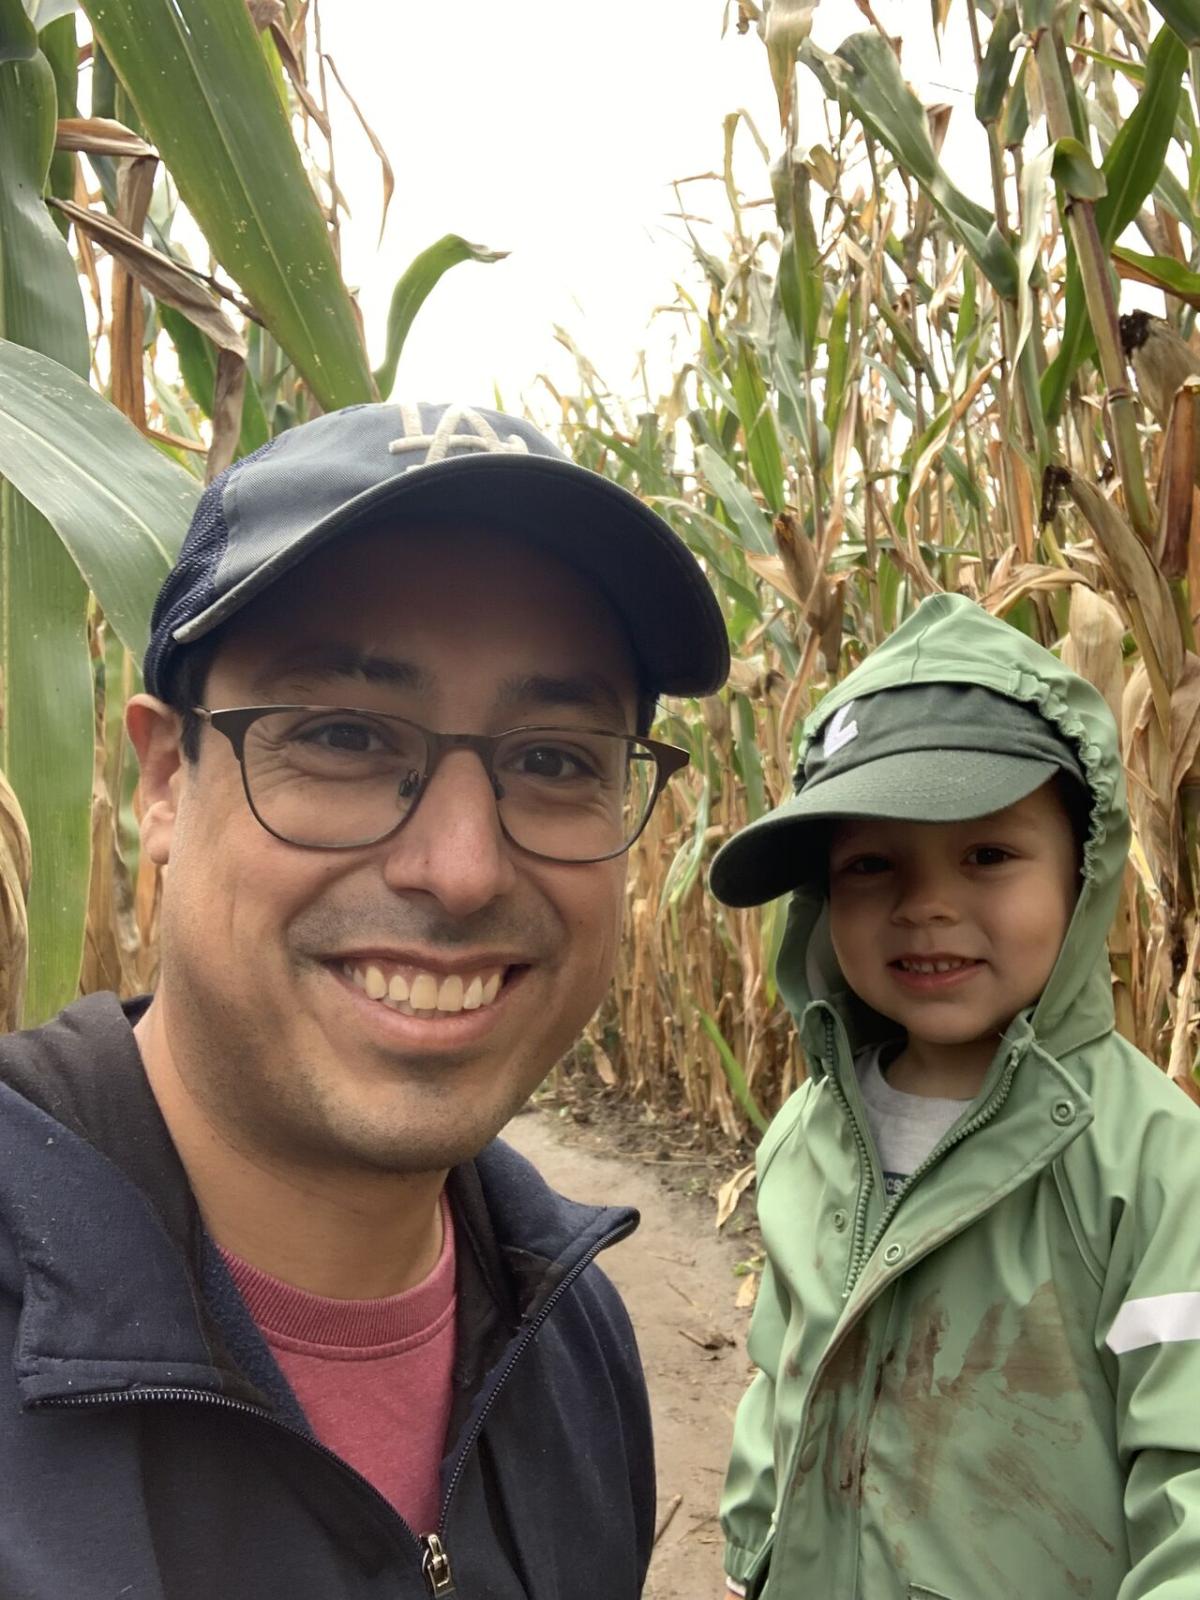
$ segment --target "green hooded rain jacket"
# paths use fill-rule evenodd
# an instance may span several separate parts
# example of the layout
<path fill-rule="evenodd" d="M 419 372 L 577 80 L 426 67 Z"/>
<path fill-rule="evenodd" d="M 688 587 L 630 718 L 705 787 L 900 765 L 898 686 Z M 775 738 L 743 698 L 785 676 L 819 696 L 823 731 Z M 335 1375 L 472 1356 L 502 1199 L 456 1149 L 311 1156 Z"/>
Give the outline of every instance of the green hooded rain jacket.
<path fill-rule="evenodd" d="M 1115 1031 L 1106 943 L 1126 857 L 1129 830 L 1114 722 L 1098 693 L 1037 645 L 959 596 L 934 597 L 822 702 L 805 730 L 806 745 L 841 704 L 886 688 L 929 681 L 975 683 L 1034 705 L 1077 746 L 1093 795 L 1081 893 L 1061 953 L 1040 1000 L 1007 1028 L 980 1093 L 899 1195 L 888 1203 L 851 1061 L 857 1050 L 896 1031 L 849 994 L 833 956 L 820 894 L 794 895 L 778 968 L 780 989 L 798 1022 L 810 1076 L 776 1118 L 758 1153 L 758 1208 L 768 1256 L 748 1342 L 758 1372 L 739 1409 L 722 1510 L 728 1575 L 765 1600 L 1190 1600 L 1200 1598 L 1200 1110 Z"/>

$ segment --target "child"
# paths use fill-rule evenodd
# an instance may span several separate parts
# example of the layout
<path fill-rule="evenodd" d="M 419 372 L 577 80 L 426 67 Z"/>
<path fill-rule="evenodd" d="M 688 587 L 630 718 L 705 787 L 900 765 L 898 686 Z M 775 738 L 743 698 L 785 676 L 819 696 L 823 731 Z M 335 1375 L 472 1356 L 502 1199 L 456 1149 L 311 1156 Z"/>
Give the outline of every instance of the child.
<path fill-rule="evenodd" d="M 1200 1596 L 1200 1111 L 1115 1031 L 1106 943 L 1127 852 L 1128 828 L 1116 731 L 1101 695 L 1037 645 L 959 596 L 935 596 L 824 700 L 808 725 L 794 797 L 729 842 L 713 862 L 712 889 L 730 905 L 755 905 L 794 888 L 779 966 L 780 989 L 798 1022 L 810 1076 L 773 1122 L 758 1155 L 758 1208 L 768 1256 L 748 1343 L 759 1372 L 740 1406 L 722 1510 L 729 1592 L 775 1600 L 1190 1600 Z"/>

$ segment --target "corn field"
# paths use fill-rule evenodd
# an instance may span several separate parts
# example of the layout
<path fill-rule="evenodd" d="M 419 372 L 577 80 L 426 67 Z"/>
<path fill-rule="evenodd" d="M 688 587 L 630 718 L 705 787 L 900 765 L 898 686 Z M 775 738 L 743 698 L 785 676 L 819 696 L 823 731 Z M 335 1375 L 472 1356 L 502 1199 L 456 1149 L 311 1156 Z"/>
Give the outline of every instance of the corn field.
<path fill-rule="evenodd" d="M 1200 0 L 936 0 L 908 29 L 967 24 L 974 96 L 924 106 L 906 83 L 904 45 L 858 0 L 864 27 L 829 53 L 812 40 L 815 3 L 730 0 L 725 21 L 759 52 L 779 103 L 778 131 L 725 118 L 722 168 L 708 185 L 726 209 L 719 252 L 690 210 L 693 186 L 676 188 L 696 267 L 670 308 L 688 353 L 661 398 L 613 390 L 581 351 L 575 393 L 551 391 L 561 435 L 579 460 L 624 483 L 665 514 L 704 562 L 723 602 L 736 657 L 729 689 L 706 701 L 665 703 L 659 731 L 691 749 L 692 765 L 666 793 L 631 862 L 626 939 L 615 992 L 579 1053 L 579 1067 L 652 1106 L 682 1108 L 715 1141 L 737 1140 L 777 1109 L 804 1070 L 772 977 L 784 906 L 731 912 L 706 895 L 705 870 L 718 843 L 787 794 L 804 714 L 931 591 L 960 590 L 1056 651 L 1101 688 L 1120 723 L 1136 836 L 1111 952 L 1119 1028 L 1185 1087 L 1194 1089 L 1200 976 L 1200 528 L 1195 527 L 1200 476 Z M 154 979 L 158 881 L 136 855 L 134 771 L 119 730 L 153 596 L 205 477 L 317 408 L 389 394 L 406 329 L 443 270 L 495 254 L 451 235 L 415 261 L 396 287 L 385 362 L 374 374 L 338 266 L 339 203 L 327 114 L 337 70 L 319 48 L 319 7 L 224 0 L 84 0 L 91 37 L 68 15 L 37 32 L 18 0 L 0 0 L 0 526 L 6 577 L 0 632 L 4 717 L 0 742 L 0 964 L 7 1025 L 20 1017 L 28 939 L 31 1022 L 89 988 L 139 989 Z M 58 431 L 84 466 L 54 497 L 44 489 L 50 437 Z M 944 162 L 967 122 L 983 155 L 967 193 Z M 259 218 L 287 145 L 295 171 L 270 229 Z M 235 113 L 255 136 L 231 167 L 218 152 Z M 185 82 L 200 112 L 183 127 L 173 113 Z M 813 103 L 823 107 L 823 137 L 801 132 Z M 95 533 L 99 489 L 111 527 Z M 211 60 L 186 48 L 205 34 Z"/>
<path fill-rule="evenodd" d="M 770 198 L 769 227 L 733 163 L 738 117 L 727 119 L 722 189 L 730 211 L 725 259 L 696 243 L 706 294 L 676 300 L 695 350 L 658 403 L 624 403 L 581 357 L 578 393 L 555 397 L 577 456 L 649 498 L 703 556 L 724 600 L 737 658 L 729 691 L 700 705 L 668 705 L 664 731 L 689 745 L 692 758 L 632 864 L 630 938 L 612 1008 L 595 1025 L 592 1063 L 605 1079 L 733 1139 L 777 1109 L 804 1070 L 771 977 L 784 906 L 737 912 L 716 905 L 704 890 L 705 868 L 720 841 L 788 794 L 800 725 L 815 702 L 932 591 L 962 591 L 1054 651 L 1101 689 L 1120 725 L 1136 837 L 1110 950 L 1119 1029 L 1195 1093 L 1200 925 L 1197 810 L 1200 793 L 1200 528 L 1197 524 L 1199 361 L 1193 330 L 1200 294 L 1200 5 L 964 1 L 975 68 L 974 103 L 922 106 L 905 82 L 903 48 L 860 3 L 872 25 L 829 54 L 812 43 L 813 4 L 742 2 L 736 26 L 761 34 L 779 102 L 783 155 L 760 180 Z M 941 159 L 964 119 L 974 116 L 987 157 L 975 195 L 957 188 Z M 815 93 L 825 98 L 827 138 L 803 147 L 796 108 Z M 931 22 L 907 12 L 906 27 L 944 28 L 957 0 L 934 0 Z"/>

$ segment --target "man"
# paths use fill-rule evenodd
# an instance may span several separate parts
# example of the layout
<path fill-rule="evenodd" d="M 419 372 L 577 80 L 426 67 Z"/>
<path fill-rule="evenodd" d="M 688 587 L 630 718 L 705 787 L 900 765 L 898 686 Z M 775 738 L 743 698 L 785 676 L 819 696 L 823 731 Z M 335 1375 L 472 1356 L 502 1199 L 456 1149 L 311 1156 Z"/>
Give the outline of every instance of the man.
<path fill-rule="evenodd" d="M 256 1600 L 459 1594 L 475 1600 L 635 1600 L 646 1573 L 653 1527 L 653 1469 L 644 1386 L 624 1308 L 591 1259 L 636 1226 L 636 1212 L 565 1203 L 495 1137 L 603 999 L 619 936 L 626 852 L 681 754 L 645 739 L 656 694 L 712 692 L 729 664 L 720 613 L 699 568 L 663 522 L 614 485 L 573 465 L 526 423 L 484 412 L 375 405 L 332 414 L 292 431 L 232 468 L 207 491 L 156 609 L 142 695 L 131 700 L 127 724 L 141 764 L 142 846 L 165 874 L 159 989 L 149 1002 L 89 996 L 45 1027 L 0 1043 L 0 1315 L 14 1352 L 0 1391 L 0 1594 L 7 1600 Z"/>

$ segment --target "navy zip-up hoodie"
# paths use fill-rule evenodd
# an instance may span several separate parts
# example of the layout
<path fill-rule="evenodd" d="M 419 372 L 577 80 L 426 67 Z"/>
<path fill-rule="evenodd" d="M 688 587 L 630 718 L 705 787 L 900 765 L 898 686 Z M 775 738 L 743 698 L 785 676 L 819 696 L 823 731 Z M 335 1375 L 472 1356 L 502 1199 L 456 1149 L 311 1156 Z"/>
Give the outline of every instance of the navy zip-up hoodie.
<path fill-rule="evenodd" d="M 140 1009 L 99 994 L 78 1002 L 45 1027 L 0 1039 L 0 1340 L 11 1355 L 0 1369 L 0 1600 L 419 1600 L 436 1593 L 472 1600 L 637 1600 L 648 1566 L 654 1523 L 654 1475 L 647 1399 L 632 1330 L 618 1296 L 591 1258 L 637 1225 L 636 1211 L 575 1205 L 552 1193 L 529 1164 L 498 1140 L 448 1181 L 458 1239 L 458 1349 L 439 1529 L 413 1531 L 361 1476 L 316 1441 L 204 1230 L 184 1173 L 146 1080 L 130 1024 Z"/>

